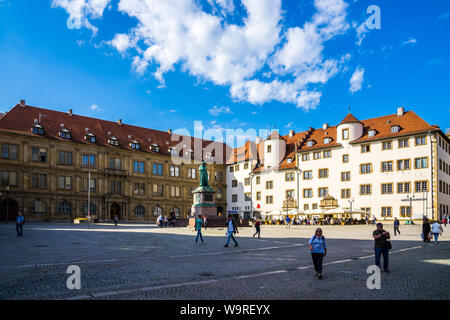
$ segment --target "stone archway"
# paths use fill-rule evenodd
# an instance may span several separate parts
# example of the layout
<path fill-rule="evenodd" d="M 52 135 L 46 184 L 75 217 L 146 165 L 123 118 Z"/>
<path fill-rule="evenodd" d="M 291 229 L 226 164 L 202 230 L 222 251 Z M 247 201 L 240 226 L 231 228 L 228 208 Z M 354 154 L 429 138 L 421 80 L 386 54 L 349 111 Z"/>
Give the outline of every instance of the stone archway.
<path fill-rule="evenodd" d="M 117 215 L 120 221 L 121 217 L 121 209 L 120 205 L 115 202 L 112 202 L 110 208 L 110 219 L 113 220 L 114 220 L 114 216 Z"/>
<path fill-rule="evenodd" d="M 0 221 L 6 221 L 8 217 L 8 221 L 16 221 L 18 210 L 18 205 L 16 201 L 12 199 L 7 199 L 9 200 L 4 199 L 0 204 Z"/>

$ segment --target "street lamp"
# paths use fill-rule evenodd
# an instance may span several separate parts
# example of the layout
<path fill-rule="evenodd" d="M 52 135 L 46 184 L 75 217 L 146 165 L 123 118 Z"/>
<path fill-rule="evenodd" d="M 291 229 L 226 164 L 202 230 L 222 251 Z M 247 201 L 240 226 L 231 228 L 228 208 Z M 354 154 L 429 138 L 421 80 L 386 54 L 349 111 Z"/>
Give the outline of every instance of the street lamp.
<path fill-rule="evenodd" d="M 409 193 L 407 196 L 408 201 L 409 199 L 410 207 L 410 221 L 412 225 L 412 202 L 415 197 L 415 196 L 413 193 L 411 197 Z"/>
<path fill-rule="evenodd" d="M 252 186 L 254 173 L 252 172 L 250 172 L 249 177 L 250 177 L 251 187 L 250 199 L 251 205 L 251 212 L 252 224 L 254 220 L 253 209 L 253 193 Z"/>
<path fill-rule="evenodd" d="M 354 198 L 350 199 L 352 200 L 349 199 L 348 201 L 350 205 L 350 214 L 352 217 L 352 205 L 354 201 Z"/>

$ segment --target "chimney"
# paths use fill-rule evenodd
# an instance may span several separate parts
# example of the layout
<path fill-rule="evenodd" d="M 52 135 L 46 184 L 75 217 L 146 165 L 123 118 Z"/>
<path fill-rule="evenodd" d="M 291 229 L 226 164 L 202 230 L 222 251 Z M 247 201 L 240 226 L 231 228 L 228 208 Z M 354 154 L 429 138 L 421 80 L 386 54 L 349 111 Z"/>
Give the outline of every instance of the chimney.
<path fill-rule="evenodd" d="M 168 129 L 168 133 L 171 134 L 172 134 L 172 129 Z"/>
<path fill-rule="evenodd" d="M 26 103 L 25 100 L 20 100 L 19 106 L 20 105 L 22 107 L 26 107 Z"/>
<path fill-rule="evenodd" d="M 314 128 L 310 127 L 309 126 L 308 132 L 310 133 L 314 131 Z"/>
<path fill-rule="evenodd" d="M 293 137 L 295 135 L 295 131 L 294 130 L 290 130 L 289 133 L 289 137 Z"/>
<path fill-rule="evenodd" d="M 70 116 L 74 115 L 73 114 L 72 109 L 69 109 L 68 114 Z"/>
<path fill-rule="evenodd" d="M 119 125 L 122 125 L 122 119 L 118 119 L 118 121 L 117 121 Z"/>
<path fill-rule="evenodd" d="M 397 116 L 403 116 L 403 115 L 405 111 L 403 107 L 399 107 L 398 109 L 397 107 Z"/>
<path fill-rule="evenodd" d="M 325 130 L 328 129 L 329 126 L 328 123 L 324 123 L 323 125 L 323 129 Z"/>

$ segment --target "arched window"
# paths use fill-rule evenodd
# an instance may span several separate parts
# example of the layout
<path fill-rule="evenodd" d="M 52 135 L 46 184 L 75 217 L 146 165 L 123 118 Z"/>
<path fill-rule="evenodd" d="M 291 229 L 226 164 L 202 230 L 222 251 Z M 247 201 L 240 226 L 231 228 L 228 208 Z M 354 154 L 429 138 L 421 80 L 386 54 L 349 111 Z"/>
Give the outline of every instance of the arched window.
<path fill-rule="evenodd" d="M 145 208 L 141 205 L 139 205 L 135 207 L 134 211 L 135 215 L 142 216 L 145 214 Z"/>
<path fill-rule="evenodd" d="M 36 199 L 33 203 L 32 211 L 35 213 L 44 213 L 46 209 L 46 205 L 44 201 Z"/>
<path fill-rule="evenodd" d="M 72 207 L 70 203 L 64 200 L 62 201 L 60 201 L 58 205 L 58 213 L 61 214 L 71 214 L 72 212 Z"/>
<path fill-rule="evenodd" d="M 223 193 L 222 188 L 219 187 L 216 192 L 216 198 L 218 199 L 222 199 Z"/>
<path fill-rule="evenodd" d="M 90 203 L 90 214 L 92 215 L 96 215 L 96 208 L 94 204 L 92 203 Z M 83 206 L 83 211 L 84 215 L 88 215 L 88 209 L 87 202 L 85 202 Z"/>
<path fill-rule="evenodd" d="M 155 216 L 159 216 L 161 213 L 161 215 L 163 214 L 163 210 L 160 206 L 156 206 L 153 211 L 153 215 Z"/>

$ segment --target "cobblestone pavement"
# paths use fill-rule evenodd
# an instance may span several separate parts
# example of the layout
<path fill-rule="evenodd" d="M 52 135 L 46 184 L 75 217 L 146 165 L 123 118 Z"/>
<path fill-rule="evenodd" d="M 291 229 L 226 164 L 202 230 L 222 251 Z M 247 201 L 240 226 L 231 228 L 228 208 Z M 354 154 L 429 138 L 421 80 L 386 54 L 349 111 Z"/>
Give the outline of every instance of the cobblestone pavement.
<path fill-rule="evenodd" d="M 384 227 L 391 232 L 393 248 L 390 255 L 390 273 L 381 273 L 381 290 L 367 290 L 367 266 L 374 264 L 372 232 L 375 226 L 322 226 L 328 245 L 328 254 L 324 261 L 324 277 L 321 281 L 314 277 L 311 258 L 306 243 L 314 232 L 315 226 L 291 226 L 290 230 L 282 226 L 261 226 L 261 239 L 252 238 L 254 228 L 241 228 L 237 238 L 240 246 L 224 248 L 225 229 L 209 229 L 203 231 L 205 244 L 194 245 L 195 231 L 189 228 L 158 228 L 153 225 L 121 225 L 117 227 L 107 224 L 92 225 L 89 230 L 85 224 L 79 225 L 29 222 L 24 227 L 24 237 L 16 237 L 14 224 L 0 224 L 0 299 L 253 299 L 450 299 L 450 273 L 450 228 L 444 228 L 444 233 L 438 244 L 420 242 L 421 225 L 401 226 L 401 236 L 393 236 L 392 224 Z M 68 265 L 78 265 L 81 269 L 81 290 L 67 290 L 66 281 L 69 276 L 66 272 Z"/>

